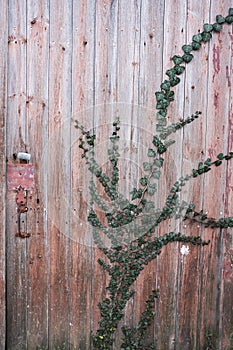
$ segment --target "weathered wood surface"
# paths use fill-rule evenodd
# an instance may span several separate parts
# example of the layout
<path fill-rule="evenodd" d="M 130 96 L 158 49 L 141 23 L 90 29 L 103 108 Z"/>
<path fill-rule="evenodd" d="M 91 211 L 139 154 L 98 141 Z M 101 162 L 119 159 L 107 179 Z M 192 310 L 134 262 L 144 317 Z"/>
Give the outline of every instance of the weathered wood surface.
<path fill-rule="evenodd" d="M 95 128 L 99 153 L 98 160 L 107 169 L 106 138 L 111 131 L 111 124 L 117 113 L 121 117 L 122 153 L 120 167 L 122 175 L 121 190 L 129 195 L 131 188 L 136 185 L 142 170 L 142 163 L 155 130 L 155 101 L 154 92 L 158 89 L 167 69 L 171 67 L 171 56 L 181 53 L 181 46 L 191 40 L 204 23 L 213 22 L 217 13 L 226 15 L 233 2 L 229 0 L 214 2 L 210 0 L 198 1 L 146 0 L 128 1 L 42 0 L 38 2 L 9 0 L 2 5 L 1 19 L 2 31 L 0 56 L 1 152 L 0 176 L 4 184 L 5 160 L 5 147 L 9 165 L 18 163 L 13 156 L 20 151 L 32 153 L 31 163 L 35 165 L 35 186 L 28 193 L 28 210 L 25 220 L 26 230 L 32 234 L 28 239 L 15 238 L 18 228 L 15 192 L 8 190 L 6 204 L 4 208 L 5 186 L 1 187 L 1 211 L 3 219 L 0 234 L 0 347 L 10 349 L 92 349 L 90 334 L 98 328 L 99 311 L 96 303 L 105 295 L 106 277 L 96 261 L 102 255 L 93 244 L 91 228 L 86 219 L 88 211 L 88 175 L 84 163 L 80 161 L 79 136 L 73 122 L 76 118 L 87 128 Z M 159 350 L 221 349 L 228 350 L 232 348 L 233 326 L 233 245 L 232 230 L 204 230 L 197 225 L 188 226 L 182 222 L 162 226 L 156 234 L 160 235 L 173 229 L 189 234 L 201 235 L 212 243 L 205 248 L 190 246 L 190 255 L 182 257 L 180 253 L 181 243 L 167 246 L 157 260 L 149 264 L 135 284 L 136 294 L 127 306 L 123 323 L 135 325 L 144 307 L 144 301 L 153 289 L 160 288 L 160 298 L 156 303 L 155 319 L 147 340 L 154 340 Z M 232 150 L 232 75 L 232 26 L 225 25 L 222 32 L 214 35 L 212 41 L 195 54 L 194 61 L 189 64 L 180 84 L 174 89 L 176 98 L 169 110 L 169 121 L 174 122 L 200 109 L 203 113 L 202 117 L 176 136 L 176 142 L 167 156 L 163 179 L 156 204 L 161 206 L 171 184 L 182 174 L 187 174 L 201 160 Z M 186 186 L 182 199 L 191 201 L 214 217 L 232 215 L 232 161 Z M 5 306 L 5 263 L 7 271 L 7 297 Z M 119 350 L 121 334 L 118 330 L 115 350 Z M 5 343 L 5 309 L 7 330 Z M 8 50 L 5 42 L 8 33 Z"/>
<path fill-rule="evenodd" d="M 6 97 L 7 77 L 7 51 L 5 48 L 6 46 L 8 25 L 7 24 L 7 7 L 4 3 L 0 16 L 0 20 L 2 24 L 2 29 L 0 43 L 0 141 L 0 179 L 1 183 L 0 194 L 0 216 L 1 220 L 0 233 L 0 348 L 5 348 L 5 339 L 6 327 L 5 329 L 6 305 L 5 301 L 6 299 L 6 289 L 5 266 L 6 262 L 5 261 L 5 228 L 6 221 L 5 217 L 6 213 L 5 197 L 6 183 L 6 138 L 6 105 L 7 101 Z"/>

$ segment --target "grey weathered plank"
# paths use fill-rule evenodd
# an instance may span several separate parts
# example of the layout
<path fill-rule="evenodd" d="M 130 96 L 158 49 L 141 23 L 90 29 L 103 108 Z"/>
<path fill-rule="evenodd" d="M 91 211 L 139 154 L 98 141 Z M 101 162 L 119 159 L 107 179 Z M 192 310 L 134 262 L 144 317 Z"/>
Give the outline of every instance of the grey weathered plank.
<path fill-rule="evenodd" d="M 27 216 L 27 228 L 31 236 L 28 240 L 27 265 L 29 266 L 27 278 L 28 282 L 27 329 L 27 345 L 30 350 L 36 346 L 45 348 L 48 344 L 48 256 L 47 252 L 48 248 L 47 215 L 47 173 L 48 129 L 48 85 L 49 41 L 49 9 L 47 1 L 41 1 L 36 3 L 32 2 L 28 3 L 27 8 L 27 99 L 26 103 L 27 107 L 27 133 L 28 151 L 32 156 L 31 161 L 34 165 L 35 169 L 35 185 L 28 197 L 29 203 L 29 210 Z"/>
<path fill-rule="evenodd" d="M 27 151 L 26 130 L 26 27 L 26 1 L 17 2 L 13 0 L 8 2 L 8 31 L 9 35 L 8 42 L 8 73 L 7 92 L 8 98 L 7 113 L 7 157 L 10 164 L 14 163 L 13 154 L 22 151 Z M 16 203 L 15 202 L 15 192 L 7 191 L 7 224 L 6 228 L 7 232 L 6 241 L 7 253 L 6 251 L 7 265 L 7 327 L 6 331 L 8 349 L 21 349 L 26 347 L 27 309 L 27 259 L 26 261 L 27 241 L 14 237 L 18 230 Z"/>
<path fill-rule="evenodd" d="M 85 349 L 87 350 L 91 348 L 91 336 L 93 312 L 92 311 L 92 299 L 95 292 L 92 288 L 92 229 L 86 219 L 89 208 L 89 196 L 88 192 L 89 178 L 87 174 L 87 170 L 80 161 L 81 157 L 81 151 L 79 145 L 80 130 L 74 129 L 74 120 L 78 120 L 87 129 L 93 129 L 94 80 L 94 72 L 95 68 L 94 64 L 95 40 L 95 1 L 75 1 L 73 5 L 73 44 L 72 67 L 72 113 L 71 136 L 71 193 L 70 216 L 71 233 L 70 250 L 71 257 L 70 288 L 71 292 L 70 301 L 70 342 L 75 349 Z"/>
<path fill-rule="evenodd" d="M 72 41 L 72 3 L 65 1 L 52 1 L 50 4 L 50 41 L 49 64 L 49 122 L 48 126 L 49 130 L 48 167 L 48 211 L 49 245 L 49 308 L 48 312 L 49 322 L 49 348 L 62 347 L 69 342 L 69 323 L 70 301 L 70 200 L 71 183 L 70 152 L 71 93 Z"/>
<path fill-rule="evenodd" d="M 6 324 L 6 292 L 5 283 L 6 285 L 5 270 L 6 265 L 5 256 L 5 239 L 6 217 L 6 207 L 5 203 L 6 187 L 6 175 L 5 177 L 6 169 L 6 116 L 7 98 L 6 94 L 7 84 L 7 50 L 5 50 L 5 44 L 7 41 L 7 27 L 7 5 L 3 4 L 1 13 L 0 18 L 2 25 L 2 34 L 0 42 L 0 112 L 0 172 L 0 180 L 2 184 L 0 192 L 0 215 L 1 219 L 0 236 L 0 347 L 3 348 L 5 347 Z"/>

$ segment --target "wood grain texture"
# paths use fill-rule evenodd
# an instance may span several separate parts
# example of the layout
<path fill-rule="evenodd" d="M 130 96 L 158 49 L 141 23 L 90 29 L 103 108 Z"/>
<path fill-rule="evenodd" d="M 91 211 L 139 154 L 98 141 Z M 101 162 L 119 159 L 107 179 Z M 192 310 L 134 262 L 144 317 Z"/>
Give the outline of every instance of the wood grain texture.
<path fill-rule="evenodd" d="M 92 241 L 92 230 L 86 219 L 89 208 L 89 199 L 88 188 L 90 178 L 85 169 L 80 161 L 81 155 L 81 149 L 78 147 L 79 143 L 80 131 L 74 128 L 74 120 L 78 120 L 80 124 L 84 125 L 86 129 L 93 129 L 94 81 L 94 73 L 95 67 L 94 63 L 95 41 L 95 2 L 86 0 L 73 2 L 73 43 L 72 66 L 72 118 L 71 141 L 71 162 L 72 166 L 71 177 L 71 196 L 70 213 L 71 235 L 70 248 L 71 258 L 70 289 L 71 293 L 70 302 L 70 342 L 75 349 L 81 349 L 88 350 L 91 346 L 91 336 L 93 316 L 93 296 L 95 292 L 92 287 L 92 256 L 93 252 Z"/>
<path fill-rule="evenodd" d="M 27 151 L 26 128 L 27 130 L 26 109 L 26 1 L 17 2 L 13 0 L 8 2 L 8 71 L 7 94 L 8 99 L 7 112 L 7 157 L 9 163 L 14 163 L 13 153 L 23 152 Z M 6 213 L 7 225 L 6 245 L 7 289 L 7 327 L 6 331 L 8 349 L 22 349 L 26 347 L 27 337 L 27 286 L 28 288 L 27 277 L 28 270 L 27 261 L 27 240 L 16 239 L 15 235 L 18 231 L 18 221 L 15 197 L 16 193 L 13 191 L 7 191 L 7 209 Z"/>
<path fill-rule="evenodd" d="M 49 265 L 47 252 L 48 244 L 47 217 L 46 216 L 48 205 L 47 169 L 48 163 L 47 155 L 48 141 L 48 92 L 49 36 L 49 9 L 47 1 L 42 1 L 38 2 L 30 2 L 27 6 L 27 99 L 26 103 L 27 109 L 27 136 L 28 150 L 32 155 L 32 162 L 35 168 L 35 184 L 34 189 L 28 194 L 28 203 L 29 211 L 27 215 L 27 230 L 32 234 L 28 242 L 27 263 L 28 267 L 28 303 L 27 308 L 28 312 L 27 321 L 27 345 L 29 349 L 35 346 L 46 347 L 48 344 L 48 268 Z"/>
<path fill-rule="evenodd" d="M 191 41 L 193 35 L 202 29 L 203 23 L 214 22 L 217 14 L 227 15 L 231 0 L 211 1 L 153 0 L 97 0 L 42 0 L 38 2 L 9 0 L 2 8 L 1 19 L 3 34 L 0 43 L 0 121 L 1 157 L 0 176 L 4 184 L 5 152 L 9 163 L 15 165 L 18 161 L 13 155 L 20 151 L 32 153 L 31 163 L 35 166 L 35 185 L 33 190 L 28 192 L 28 211 L 25 217 L 25 226 L 32 236 L 26 240 L 16 237 L 18 222 L 14 191 L 8 189 L 4 208 L 4 185 L 0 194 L 2 218 L 6 214 L 6 243 L 4 224 L 0 229 L 0 347 L 14 350 L 54 348 L 92 350 L 91 335 L 98 327 L 99 315 L 98 302 L 106 298 L 105 289 L 108 279 L 96 260 L 103 255 L 93 243 L 92 229 L 86 220 L 89 208 L 89 177 L 78 146 L 79 131 L 74 128 L 74 121 L 78 120 L 87 129 L 94 129 L 97 137 L 96 158 L 107 172 L 110 168 L 107 154 L 113 119 L 119 115 L 121 122 L 120 160 L 119 164 L 121 177 L 120 190 L 129 198 L 132 187 L 136 187 L 143 172 L 142 165 L 156 129 L 155 91 L 159 90 L 166 71 L 172 66 L 171 57 L 175 54 L 182 55 L 182 45 Z M 119 350 L 122 336 L 120 328 L 123 324 L 136 326 L 144 306 L 144 302 L 154 288 L 160 288 L 160 299 L 156 301 L 155 318 L 145 343 L 155 342 L 158 350 L 200 350 L 208 348 L 226 350 L 232 349 L 233 327 L 232 299 L 233 291 L 233 247 L 232 230 L 204 230 L 197 225 L 171 221 L 161 225 L 156 235 L 161 235 L 172 230 L 190 235 L 200 235 L 211 242 L 209 246 L 201 248 L 190 245 L 190 255 L 182 257 L 180 251 L 182 244 L 171 244 L 164 248 L 160 256 L 146 267 L 134 285 L 135 295 L 127 304 L 124 317 L 116 334 L 115 350 Z M 172 123 L 199 110 L 204 112 L 199 119 L 174 136 L 176 143 L 169 150 L 155 203 L 162 208 L 168 191 L 176 179 L 189 173 L 208 157 L 215 158 L 218 153 L 232 151 L 232 39 L 232 25 L 224 25 L 222 32 L 213 35 L 213 39 L 194 54 L 194 59 L 181 77 L 181 82 L 175 89 L 175 100 L 168 109 L 168 122 Z M 195 203 L 197 209 L 203 209 L 215 217 L 232 215 L 232 161 L 186 185 L 180 198 Z M 7 302 L 5 306 L 5 263 L 6 267 Z M 5 340 L 5 309 L 7 309 L 7 327 Z M 8 33 L 8 49 L 4 41 Z M 7 118 L 5 122 L 7 96 Z"/>
<path fill-rule="evenodd" d="M 2 24 L 2 34 L 0 42 L 0 141 L 0 179 L 1 183 L 0 196 L 0 215 L 1 219 L 0 234 L 0 348 L 4 348 L 6 339 L 6 278 L 5 274 L 6 270 L 5 254 L 6 254 L 5 250 L 6 210 L 5 200 L 6 196 L 6 127 L 7 99 L 6 95 L 7 79 L 7 51 L 5 48 L 5 44 L 7 41 L 7 34 L 8 36 L 7 27 L 7 7 L 4 3 L 0 16 L 0 20 Z"/>
<path fill-rule="evenodd" d="M 71 181 L 70 146 L 71 137 L 70 133 L 71 123 L 72 71 L 71 72 L 72 62 L 72 2 L 62 1 L 54 1 L 50 3 L 50 42 L 49 65 L 49 134 L 48 167 L 49 171 L 48 186 L 48 208 L 49 230 L 49 254 L 50 258 L 49 265 L 49 308 L 48 312 L 49 322 L 49 348 L 61 347 L 69 344 L 70 302 L 70 210 Z"/>

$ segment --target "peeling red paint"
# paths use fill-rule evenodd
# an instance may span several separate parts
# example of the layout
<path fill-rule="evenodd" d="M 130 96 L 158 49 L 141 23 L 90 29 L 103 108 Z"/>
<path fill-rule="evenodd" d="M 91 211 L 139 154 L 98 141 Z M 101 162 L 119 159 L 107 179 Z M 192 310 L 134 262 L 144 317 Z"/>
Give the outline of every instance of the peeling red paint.
<path fill-rule="evenodd" d="M 26 190 L 30 190 L 34 188 L 34 166 L 31 164 L 9 164 L 7 167 L 7 184 L 8 190 L 14 190 L 20 186 Z"/>

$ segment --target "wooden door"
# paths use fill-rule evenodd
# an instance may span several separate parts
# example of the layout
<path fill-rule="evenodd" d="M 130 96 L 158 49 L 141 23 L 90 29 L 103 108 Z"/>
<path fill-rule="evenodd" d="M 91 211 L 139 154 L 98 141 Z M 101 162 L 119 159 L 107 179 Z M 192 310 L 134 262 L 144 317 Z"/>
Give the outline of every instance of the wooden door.
<path fill-rule="evenodd" d="M 138 180 L 145 154 L 156 126 L 155 95 L 175 54 L 182 54 L 181 46 L 189 42 L 205 23 L 214 22 L 217 14 L 227 15 L 231 0 L 214 1 L 132 0 L 97 1 L 89 0 L 42 0 L 38 1 L 10 0 L 2 1 L 1 16 L 2 37 L 0 41 L 0 175 L 3 185 L 0 190 L 0 209 L 2 220 L 0 230 L 0 348 L 9 350 L 28 349 L 92 349 L 91 334 L 97 329 L 99 317 L 98 302 L 105 297 L 106 277 L 97 260 L 102 255 L 93 243 L 92 230 L 87 221 L 88 205 L 88 178 L 86 166 L 81 160 L 78 142 L 79 135 L 74 126 L 76 118 L 88 129 L 95 128 L 101 162 L 105 163 L 106 139 L 117 110 L 120 115 L 122 126 L 122 173 L 121 188 L 128 194 Z M 233 249 L 232 230 L 204 230 L 197 225 L 189 225 L 181 221 L 176 228 L 187 234 L 199 235 L 212 242 L 206 248 L 190 247 L 190 254 L 182 258 L 179 243 L 167 246 L 157 260 L 150 263 L 135 284 L 136 294 L 126 307 L 124 323 L 133 325 L 138 319 L 145 300 L 153 288 L 160 288 L 160 298 L 156 305 L 155 319 L 148 338 L 156 343 L 158 350 L 232 349 L 233 319 Z M 225 25 L 221 33 L 217 34 L 198 51 L 175 89 L 176 99 L 170 108 L 168 118 L 172 123 L 200 109 L 204 114 L 195 126 L 177 135 L 175 144 L 168 156 L 164 171 L 164 179 L 156 203 L 160 206 L 167 190 L 178 177 L 191 171 L 200 161 L 210 157 L 215 158 L 218 153 L 232 151 L 232 25 Z M 215 217 L 232 215 L 232 161 L 197 182 L 188 184 L 184 196 Z M 21 184 L 26 210 L 19 211 L 18 197 Z M 18 159 L 18 152 L 32 155 L 30 160 Z M 117 332 L 115 350 L 119 350 L 121 333 Z M 164 225 L 158 235 L 170 229 Z M 31 235 L 23 239 L 23 233 Z"/>

